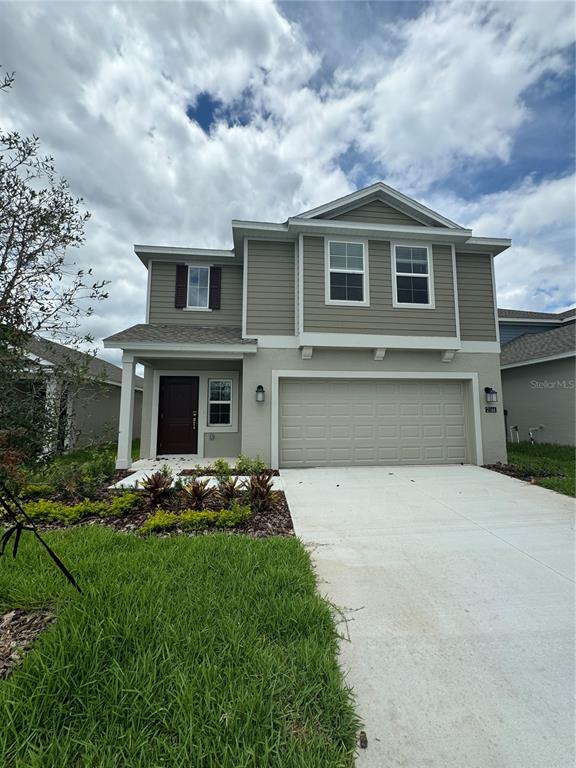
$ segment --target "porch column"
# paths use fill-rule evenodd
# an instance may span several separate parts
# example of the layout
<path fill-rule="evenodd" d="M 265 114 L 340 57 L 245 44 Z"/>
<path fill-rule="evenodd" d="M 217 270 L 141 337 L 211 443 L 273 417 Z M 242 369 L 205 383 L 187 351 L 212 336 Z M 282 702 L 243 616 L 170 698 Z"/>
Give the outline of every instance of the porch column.
<path fill-rule="evenodd" d="M 126 469 L 130 467 L 132 462 L 131 450 L 132 446 L 133 420 L 134 392 L 134 384 L 135 364 L 133 356 L 124 352 L 122 362 L 122 376 L 120 406 L 118 444 L 116 467 L 118 469 Z"/>

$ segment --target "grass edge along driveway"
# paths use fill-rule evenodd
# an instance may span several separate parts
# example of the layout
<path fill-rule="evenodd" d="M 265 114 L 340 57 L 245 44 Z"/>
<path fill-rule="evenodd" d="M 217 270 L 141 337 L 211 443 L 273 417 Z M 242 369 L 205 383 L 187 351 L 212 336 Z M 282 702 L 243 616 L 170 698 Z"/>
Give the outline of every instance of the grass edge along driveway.
<path fill-rule="evenodd" d="M 36 640 L 31 652 L 7 680 L 0 682 L 0 764 L 6 768 L 66 768 L 79 765 L 102 768 L 175 766 L 337 768 L 351 765 L 358 723 L 337 662 L 337 634 L 329 605 L 318 595 L 308 553 L 296 538 L 254 540 L 246 537 L 221 535 L 142 539 L 94 526 L 52 533 L 46 537 L 80 581 L 85 596 L 76 595 L 33 540 L 26 537 L 16 560 L 4 556 L 0 561 L 0 611 L 54 605 L 57 621 Z"/>

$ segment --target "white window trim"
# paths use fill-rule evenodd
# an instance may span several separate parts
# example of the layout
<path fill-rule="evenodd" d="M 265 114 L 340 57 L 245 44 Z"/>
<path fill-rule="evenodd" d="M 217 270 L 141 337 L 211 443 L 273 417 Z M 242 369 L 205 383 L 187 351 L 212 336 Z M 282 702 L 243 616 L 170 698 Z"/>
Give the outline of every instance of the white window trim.
<path fill-rule="evenodd" d="M 153 371 L 152 402 L 152 409 L 149 451 L 149 456 L 153 457 L 157 455 L 156 449 L 157 443 L 159 400 L 160 376 L 191 376 L 199 378 L 198 415 L 198 443 L 197 454 L 189 454 L 200 458 L 204 458 L 204 451 L 205 435 L 212 433 L 237 433 L 239 429 L 239 400 L 241 395 L 240 388 L 240 375 L 238 371 L 231 371 L 180 369 L 169 370 L 157 369 Z M 233 380 L 232 397 L 232 421 L 231 425 L 208 426 L 208 413 L 207 409 L 208 391 L 208 379 L 226 379 Z"/>
<path fill-rule="evenodd" d="M 392 300 L 394 308 L 425 309 L 435 309 L 434 275 L 433 270 L 433 251 L 431 243 L 413 241 L 411 242 L 391 242 L 391 264 L 392 286 Z M 397 276 L 423 277 L 427 277 L 428 281 L 428 289 L 429 301 L 427 304 L 423 304 L 404 302 L 399 302 L 397 295 Z M 427 250 L 428 274 L 424 275 L 413 273 L 398 273 L 396 266 L 396 251 L 397 247 L 403 247 L 422 248 Z"/>
<path fill-rule="evenodd" d="M 185 311 L 191 311 L 212 312 L 211 308 L 209 307 L 210 299 L 210 279 L 211 265 L 199 264 L 187 264 L 186 304 Z M 206 306 L 197 306 L 189 305 L 189 290 L 190 286 L 189 277 L 189 272 L 191 268 L 198 269 L 206 269 L 208 273 L 207 298 L 207 302 Z"/>
<path fill-rule="evenodd" d="M 233 419 L 233 413 L 232 415 L 234 396 L 234 382 L 232 378 L 223 376 L 221 377 L 209 377 L 207 381 L 207 426 L 211 428 L 216 427 L 230 427 Z M 225 424 L 220 423 L 218 424 L 212 424 L 210 421 L 210 408 L 211 404 L 226 404 L 230 406 L 230 413 L 229 422 Z M 210 399 L 210 383 L 213 381 L 230 382 L 230 400 L 220 400 L 216 401 Z"/>
<path fill-rule="evenodd" d="M 348 237 L 324 236 L 324 263 L 325 285 L 325 304 L 329 305 L 355 307 L 366 307 L 370 306 L 369 288 L 369 263 L 368 240 L 364 238 Z M 363 301 L 339 300 L 332 300 L 330 297 L 330 271 L 363 274 Z M 364 268 L 363 272 L 356 270 L 330 270 L 330 242 L 362 244 L 363 248 L 363 252 Z"/>

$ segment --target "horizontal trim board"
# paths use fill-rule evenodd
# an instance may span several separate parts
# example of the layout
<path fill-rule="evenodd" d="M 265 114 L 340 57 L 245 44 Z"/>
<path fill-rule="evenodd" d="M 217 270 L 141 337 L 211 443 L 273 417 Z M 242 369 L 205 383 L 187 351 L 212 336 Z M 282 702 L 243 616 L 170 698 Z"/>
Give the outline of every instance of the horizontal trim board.
<path fill-rule="evenodd" d="M 415 349 L 460 349 L 461 343 L 457 337 L 409 336 L 366 334 L 332 333 L 325 333 L 303 332 L 298 338 L 301 346 L 352 347 L 362 347 L 366 348 L 377 347 Z"/>
<path fill-rule="evenodd" d="M 366 232 L 372 232 L 383 238 L 387 235 L 409 237 L 416 236 L 430 239 L 434 242 L 465 242 L 472 234 L 471 230 L 463 230 L 435 228 L 420 226 L 373 224 L 327 219 L 316 220 L 291 218 L 287 221 L 290 231 L 326 234 L 333 233 L 354 233 L 367 236 Z"/>
<path fill-rule="evenodd" d="M 181 352 L 186 353 L 190 352 L 197 353 L 227 353 L 231 352 L 242 353 L 255 353 L 257 349 L 256 345 L 246 344 L 171 344 L 162 343 L 140 342 L 110 343 L 104 340 L 104 346 L 110 348 L 119 348 L 124 350 L 150 352 L 173 353 Z"/>

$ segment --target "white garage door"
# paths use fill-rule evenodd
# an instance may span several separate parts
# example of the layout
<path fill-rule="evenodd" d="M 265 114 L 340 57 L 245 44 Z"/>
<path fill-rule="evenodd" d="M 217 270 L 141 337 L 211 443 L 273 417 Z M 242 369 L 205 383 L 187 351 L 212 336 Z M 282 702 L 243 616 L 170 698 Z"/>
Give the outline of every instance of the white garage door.
<path fill-rule="evenodd" d="M 467 442 L 465 384 L 459 381 L 286 379 L 280 383 L 279 454 L 281 467 L 352 465 L 454 463 L 469 461 Z"/>

